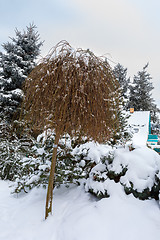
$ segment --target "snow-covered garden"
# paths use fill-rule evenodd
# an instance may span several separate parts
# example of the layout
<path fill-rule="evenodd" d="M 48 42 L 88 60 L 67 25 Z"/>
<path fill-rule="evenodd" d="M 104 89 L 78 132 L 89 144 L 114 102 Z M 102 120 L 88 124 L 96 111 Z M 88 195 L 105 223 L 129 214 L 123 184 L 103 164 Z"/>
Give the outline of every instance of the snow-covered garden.
<path fill-rule="evenodd" d="M 31 25 L 22 33 L 16 30 L 16 38 L 10 38 L 14 42 L 2 45 L 7 53 L 0 53 L 0 240 L 90 240 L 123 240 L 159 240 L 160 234 L 160 155 L 147 146 L 149 120 L 151 115 L 153 127 L 152 131 L 159 134 L 159 121 L 156 115 L 158 109 L 151 97 L 150 92 L 153 88 L 147 70 L 148 64 L 134 78 L 133 84 L 126 75 L 126 69 L 119 64 L 113 70 L 106 60 L 96 56 L 90 50 L 74 49 L 66 41 L 62 41 L 55 46 L 47 57 L 37 64 L 36 59 L 43 44 L 39 38 L 39 34 L 35 30 L 36 26 Z M 128 109 L 133 106 L 141 113 L 128 118 Z"/>

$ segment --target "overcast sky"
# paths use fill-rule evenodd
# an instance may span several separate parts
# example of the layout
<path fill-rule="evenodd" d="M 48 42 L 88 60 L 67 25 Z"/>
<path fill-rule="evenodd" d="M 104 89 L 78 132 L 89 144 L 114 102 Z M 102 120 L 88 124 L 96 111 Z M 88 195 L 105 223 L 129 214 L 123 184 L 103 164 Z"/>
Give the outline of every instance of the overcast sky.
<path fill-rule="evenodd" d="M 42 56 L 46 55 L 52 47 L 62 40 L 66 40 L 75 48 L 81 47 L 85 49 L 89 48 L 93 52 L 98 55 L 102 55 L 106 54 L 106 57 L 112 60 L 111 65 L 114 68 L 114 62 L 119 63 L 128 68 L 128 74 L 131 78 L 149 62 L 148 72 L 151 74 L 154 87 L 153 96 L 156 100 L 160 107 L 160 26 L 160 0 L 0 0 L 0 45 L 5 42 L 9 41 L 9 37 L 15 37 L 15 27 L 22 31 L 30 23 L 34 22 L 41 37 L 45 41 L 41 51 Z M 4 49 L 0 46 L 0 52 Z"/>

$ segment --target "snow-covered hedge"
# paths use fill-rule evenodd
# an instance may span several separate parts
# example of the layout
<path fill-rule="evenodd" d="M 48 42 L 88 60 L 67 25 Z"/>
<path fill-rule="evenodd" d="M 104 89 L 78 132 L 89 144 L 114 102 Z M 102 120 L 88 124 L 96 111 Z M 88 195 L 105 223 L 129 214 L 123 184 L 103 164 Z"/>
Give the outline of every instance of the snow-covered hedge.
<path fill-rule="evenodd" d="M 35 144 L 30 151 L 28 156 L 23 157 L 19 162 L 19 169 L 18 173 L 14 176 L 14 188 L 16 193 L 23 191 L 27 192 L 32 188 L 41 186 L 46 187 L 48 183 L 49 176 L 51 163 L 52 155 L 54 144 L 54 133 L 48 136 L 44 133 L 39 135 Z M 56 172 L 55 179 L 55 185 L 58 186 L 61 184 L 77 183 L 79 178 L 83 177 L 83 166 L 80 165 L 81 159 L 76 158 L 72 153 L 72 146 L 70 138 L 66 137 L 61 139 L 58 149 L 57 156 Z"/>
<path fill-rule="evenodd" d="M 145 199 L 154 198 L 157 200 L 159 199 L 158 195 L 160 190 L 160 156 L 154 151 L 146 147 L 141 147 L 137 148 L 132 151 L 130 151 L 128 147 L 124 148 L 119 148 L 112 151 L 112 158 L 110 157 L 110 153 L 103 158 L 101 160 L 91 171 L 88 178 L 86 182 L 86 187 L 85 185 L 86 190 L 91 192 L 98 196 L 103 197 L 109 196 L 108 191 L 109 181 L 114 180 L 115 182 L 119 182 L 124 187 L 124 191 L 128 194 L 132 193 L 136 197 L 143 200 Z M 109 160 L 113 158 L 113 162 Z"/>
<path fill-rule="evenodd" d="M 84 178 L 85 190 L 94 194 L 99 197 L 109 197 L 110 193 L 110 185 L 113 181 L 121 185 L 126 193 L 127 194 L 131 193 L 136 197 L 140 199 L 146 199 L 153 198 L 157 200 L 159 199 L 160 186 L 160 156 L 155 151 L 145 147 L 138 147 L 134 148 L 128 147 L 123 147 L 113 148 L 110 146 L 103 144 L 99 144 L 92 141 L 88 142 L 85 138 L 83 142 L 79 143 L 76 139 L 72 139 L 68 136 L 64 136 L 60 141 L 57 158 L 55 181 L 55 185 L 59 186 L 64 183 L 66 186 L 70 183 L 74 183 L 79 184 Z M 46 187 L 48 183 L 52 153 L 54 145 L 54 133 L 52 132 L 49 134 L 43 133 L 38 136 L 37 141 L 25 138 L 19 139 L 15 137 L 10 141 L 2 137 L 0 144 L 0 178 L 14 181 L 14 192 L 27 191 L 35 187 L 41 186 Z"/>
<path fill-rule="evenodd" d="M 76 139 L 72 139 L 68 136 L 64 136 L 60 141 L 57 154 L 57 158 L 55 180 L 55 186 L 59 186 L 64 183 L 66 186 L 70 183 L 74 183 L 79 184 L 82 179 L 87 179 L 91 170 L 95 165 L 99 163 L 100 159 L 108 153 L 111 148 L 106 145 L 101 145 L 94 142 L 86 142 L 86 141 L 79 143 Z M 36 186 L 41 186 L 46 187 L 48 183 L 52 154 L 53 149 L 54 145 L 54 133 L 50 133 L 47 138 L 46 133 L 42 133 L 44 134 L 39 135 L 35 144 L 32 148 L 28 156 L 24 156 L 19 162 L 19 170 L 14 177 L 14 184 L 15 192 L 25 191 L 26 192 Z"/>

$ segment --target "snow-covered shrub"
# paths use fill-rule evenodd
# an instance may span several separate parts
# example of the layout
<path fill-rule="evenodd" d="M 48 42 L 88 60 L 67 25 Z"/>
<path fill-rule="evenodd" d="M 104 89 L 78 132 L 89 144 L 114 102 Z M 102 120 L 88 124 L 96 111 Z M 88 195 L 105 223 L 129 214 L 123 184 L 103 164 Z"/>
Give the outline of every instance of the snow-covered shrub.
<path fill-rule="evenodd" d="M 70 136 L 64 136 L 60 141 L 58 148 L 55 179 L 55 186 L 59 186 L 64 183 L 67 187 L 70 183 L 80 184 L 81 179 L 87 179 L 94 168 L 101 160 L 101 157 L 105 162 L 105 156 L 108 154 L 111 147 L 93 142 L 94 141 L 89 142 L 85 138 L 83 142 L 80 142 L 76 139 L 71 139 Z M 37 137 L 37 141 L 34 145 L 30 151 L 30 155 L 23 157 L 19 162 L 19 171 L 17 175 L 15 175 L 15 185 L 14 183 L 15 192 L 25 191 L 26 192 L 36 186 L 41 186 L 46 187 L 48 183 L 49 174 L 52 155 L 53 148 L 54 144 L 54 132 L 46 133 L 44 132 Z M 111 154 L 108 157 L 108 161 L 111 162 L 113 157 Z"/>
<path fill-rule="evenodd" d="M 117 183 L 119 182 L 123 187 L 126 194 L 132 193 L 135 197 L 143 200 L 153 198 L 157 200 L 159 199 L 160 185 L 160 156 L 154 151 L 146 147 L 142 147 L 136 148 L 131 152 L 128 147 L 124 148 L 120 148 L 116 149 L 110 153 L 100 159 L 100 160 L 91 170 L 85 186 L 86 191 L 88 191 L 99 197 L 109 197 L 108 188 L 110 183 L 113 179 Z"/>
<path fill-rule="evenodd" d="M 26 135 L 26 130 L 21 122 L 16 121 L 13 132 L 13 127 L 3 121 L 1 125 L 0 132 L 0 179 L 7 179 L 14 182 L 14 186 L 15 192 L 25 191 L 26 192 L 36 186 L 41 186 L 46 187 L 48 183 L 49 174 L 53 148 L 54 144 L 54 134 L 52 131 L 39 134 L 36 141 L 31 135 Z M 82 142 L 80 142 L 76 139 L 72 139 L 68 136 L 64 136 L 60 141 L 57 154 L 57 159 L 55 179 L 55 185 L 58 186 L 62 184 L 68 185 L 70 183 L 75 183 L 79 184 L 80 178 L 87 178 L 91 169 L 95 166 L 95 162 L 98 162 L 99 157 L 101 156 L 102 148 L 100 150 L 100 145 L 96 145 L 94 142 L 90 143 L 85 140 Z M 94 154 L 92 149 L 94 148 Z"/>
<path fill-rule="evenodd" d="M 106 150 L 103 150 L 99 156 L 99 157 L 95 163 L 95 166 L 90 169 L 90 171 L 89 175 L 85 184 L 85 190 L 101 198 L 102 197 L 109 197 L 109 195 L 107 191 L 109 181 L 108 170 L 108 165 L 112 163 L 114 159 L 114 151 L 111 151 L 109 147 L 107 146 L 104 148 L 105 147 L 101 145 L 98 147 Z M 94 152 L 96 154 L 96 149 L 95 147 Z"/>
<path fill-rule="evenodd" d="M 3 179 L 7 179 L 12 181 L 18 173 L 20 169 L 20 164 L 21 159 L 29 153 L 32 145 L 34 144 L 34 140 L 31 138 L 29 138 L 24 134 L 19 138 L 11 125 L 2 120 L 0 124 L 0 178 Z"/>
<path fill-rule="evenodd" d="M 48 183 L 50 169 L 55 137 L 53 131 L 49 135 L 44 132 L 37 137 L 37 141 L 30 151 L 30 156 L 24 157 L 19 161 L 20 170 L 14 179 L 15 181 L 14 186 L 15 192 L 25 191 L 26 192 L 36 186 L 37 187 L 41 186 L 46 187 Z M 67 184 L 72 183 L 79 184 L 80 178 L 86 178 L 87 174 L 87 168 L 89 164 L 85 164 L 85 158 L 88 152 L 78 149 L 80 145 L 75 144 L 76 140 L 71 140 L 69 136 L 66 136 L 61 139 L 58 147 L 57 156 L 56 170 L 54 186 L 59 186 L 62 184 L 69 185 Z M 74 148 L 76 150 L 74 153 Z"/>
<path fill-rule="evenodd" d="M 85 190 L 99 197 L 109 197 L 107 190 L 107 182 L 108 184 L 107 178 L 108 180 L 106 165 L 101 163 L 99 163 L 94 167 L 93 167 L 89 175 L 89 177 L 86 182 L 85 186 Z"/>
<path fill-rule="evenodd" d="M 140 147 L 142 148 L 137 148 L 134 150 L 125 154 L 123 154 L 123 157 L 122 164 L 127 165 L 127 171 L 125 175 L 120 178 L 120 182 L 124 187 L 125 192 L 128 194 L 133 193 L 134 196 L 142 200 L 152 198 L 158 199 L 158 197 L 160 189 L 160 157 L 155 151 L 150 149 L 146 147 Z"/>

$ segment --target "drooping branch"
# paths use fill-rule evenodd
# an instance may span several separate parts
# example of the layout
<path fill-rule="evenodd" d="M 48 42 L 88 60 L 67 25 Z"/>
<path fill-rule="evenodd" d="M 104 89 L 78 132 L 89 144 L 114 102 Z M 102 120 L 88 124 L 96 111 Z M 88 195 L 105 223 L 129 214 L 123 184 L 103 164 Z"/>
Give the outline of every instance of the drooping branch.
<path fill-rule="evenodd" d="M 26 81 L 25 88 L 25 98 L 23 103 L 24 111 L 24 118 L 31 126 L 42 130 L 49 127 L 54 128 L 56 133 L 55 144 L 58 145 L 60 136 L 67 133 L 71 136 L 77 136 L 81 137 L 86 136 L 91 139 L 99 142 L 103 142 L 111 138 L 119 128 L 118 111 L 119 113 L 119 92 L 116 90 L 119 89 L 117 80 L 116 80 L 108 63 L 97 57 L 91 52 L 89 50 L 85 51 L 81 49 L 75 50 L 66 42 L 62 41 L 54 48 L 46 58 L 42 59 L 41 63 L 33 70 Z M 53 149 L 53 153 L 46 202 L 46 212 L 45 219 L 52 210 L 53 185 L 56 161 L 57 147 Z"/>
<path fill-rule="evenodd" d="M 116 115 L 116 108 L 118 108 L 119 102 L 117 90 L 118 83 L 113 76 L 112 70 L 108 64 L 103 59 L 96 57 L 91 51 L 85 51 L 81 49 L 75 50 L 66 42 L 60 42 L 46 58 L 42 59 L 41 63 L 33 70 L 26 82 L 25 89 L 26 97 L 24 102 L 26 111 L 28 114 L 26 116 L 26 120 L 32 122 L 32 125 L 42 128 L 45 126 L 49 126 L 53 128 L 61 126 L 63 131 L 72 134 L 79 132 L 97 141 L 103 141 L 110 138 L 117 122 Z"/>

